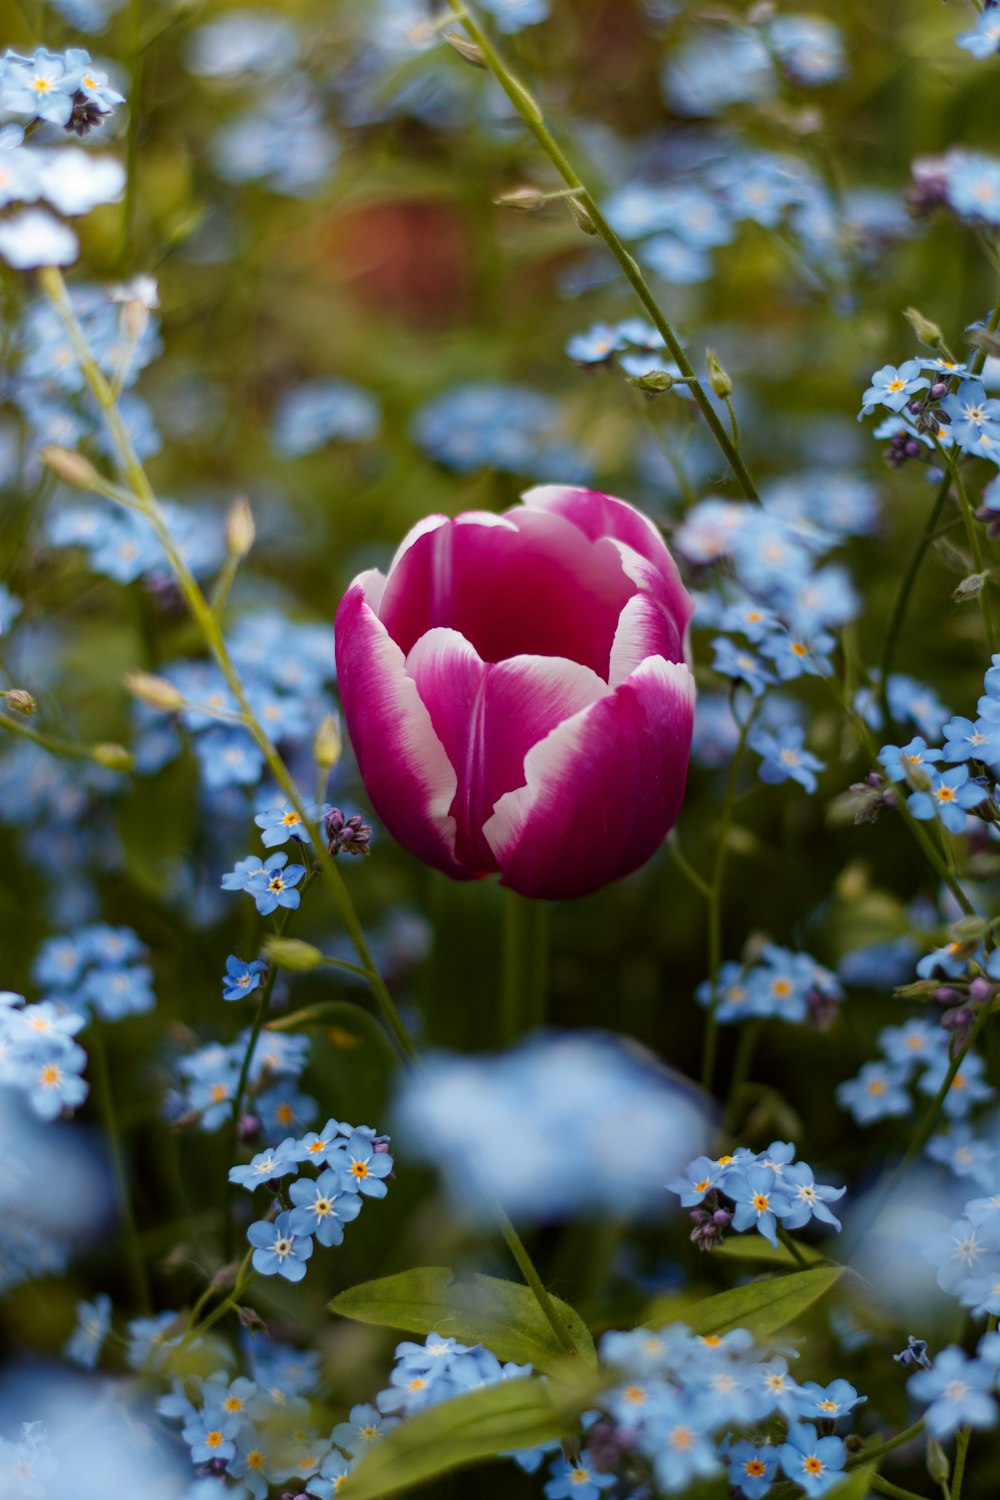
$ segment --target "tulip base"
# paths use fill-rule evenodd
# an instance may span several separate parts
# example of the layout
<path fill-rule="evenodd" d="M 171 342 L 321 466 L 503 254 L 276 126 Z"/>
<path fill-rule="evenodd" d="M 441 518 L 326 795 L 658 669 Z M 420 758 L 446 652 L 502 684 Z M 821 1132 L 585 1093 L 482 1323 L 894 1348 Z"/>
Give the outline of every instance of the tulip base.
<path fill-rule="evenodd" d="M 509 889 L 502 889 L 502 937 L 500 1003 L 500 1043 L 509 1046 L 517 1037 L 544 1025 L 547 1013 L 550 909 L 546 902 L 521 896 Z"/>

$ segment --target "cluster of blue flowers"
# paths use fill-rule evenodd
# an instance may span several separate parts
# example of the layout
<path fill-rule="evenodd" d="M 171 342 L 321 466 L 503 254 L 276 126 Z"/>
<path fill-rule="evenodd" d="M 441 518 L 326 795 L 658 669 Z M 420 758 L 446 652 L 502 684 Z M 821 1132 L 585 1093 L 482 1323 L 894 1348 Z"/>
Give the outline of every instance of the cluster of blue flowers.
<path fill-rule="evenodd" d="M 714 995 L 712 983 L 705 981 L 697 988 L 696 997 L 700 1004 L 712 1010 L 716 1021 L 722 1024 L 772 1017 L 794 1023 L 806 1021 L 824 1030 L 837 1014 L 844 995 L 842 987 L 835 976 L 806 953 L 797 953 L 766 941 L 746 963 L 725 962 L 720 967 Z"/>
<path fill-rule="evenodd" d="M 1000 10 L 993 3 L 987 3 L 982 8 L 974 26 L 969 30 L 959 34 L 956 40 L 958 46 L 970 52 L 975 58 L 982 60 L 1000 51 Z"/>
<path fill-rule="evenodd" d="M 908 359 L 898 366 L 887 365 L 874 372 L 871 384 L 864 393 L 860 417 L 869 416 L 880 408 L 891 413 L 874 431 L 875 438 L 890 438 L 887 460 L 896 465 L 916 457 L 939 461 L 947 449 L 955 448 L 965 456 L 983 458 L 1000 465 L 1000 402 L 988 396 L 982 380 L 971 373 L 968 366 L 940 357 L 932 359 Z"/>
<path fill-rule="evenodd" d="M 556 399 L 524 386 L 486 382 L 461 384 L 442 393 L 419 410 L 413 424 L 413 435 L 418 444 L 438 463 L 463 473 L 488 468 L 567 483 L 585 482 L 591 467 L 585 455 L 572 443 L 559 436 L 563 417 Z"/>
<path fill-rule="evenodd" d="M 89 1089 L 81 1076 L 87 1060 L 85 1052 L 73 1039 L 86 1023 L 86 1017 L 77 1010 L 63 1008 L 48 1001 L 26 1004 L 24 997 L 10 992 L 0 992 L 0 1085 L 20 1091 L 37 1117 L 48 1120 L 71 1111 L 86 1098 Z"/>
<path fill-rule="evenodd" d="M 46 149 L 45 142 L 71 132 L 84 137 L 107 121 L 124 98 L 109 83 L 107 74 L 96 69 L 87 51 L 76 47 L 56 54 L 41 46 L 29 57 L 8 49 L 0 58 L 0 144 L 4 159 L 0 205 L 34 205 L 43 199 L 65 217 L 85 214 L 98 204 L 116 201 L 124 190 L 125 170 L 114 159 L 98 157 L 77 148 Z M 77 257 L 78 238 L 68 226 L 43 208 L 28 207 L 0 220 L 0 257 L 16 269 L 68 264 Z M 38 138 L 26 141 L 29 129 Z"/>
<path fill-rule="evenodd" d="M 276 451 L 285 458 L 297 458 L 318 451 L 332 441 L 367 442 L 378 436 L 381 421 L 379 407 L 374 397 L 357 385 L 342 380 L 322 379 L 287 388 L 282 392 L 274 417 L 271 436 Z"/>
<path fill-rule="evenodd" d="M 651 1213 L 665 1164 L 677 1168 L 707 1141 L 707 1124 L 699 1098 L 683 1078 L 669 1072 L 636 1048 L 627 1049 L 612 1037 L 577 1032 L 544 1034 L 527 1039 L 500 1056 L 464 1056 L 438 1052 L 402 1081 L 395 1113 L 407 1152 L 440 1168 L 455 1212 L 477 1220 L 489 1216 L 493 1199 L 499 1199 L 516 1219 L 559 1219 L 592 1209 L 626 1217 Z M 643 1150 L 632 1149 L 642 1139 Z"/>
<path fill-rule="evenodd" d="M 296 1084 L 307 1066 L 309 1045 L 307 1036 L 267 1031 L 255 1043 L 248 1067 L 240 1130 L 243 1139 L 258 1137 L 284 1139 L 291 1131 L 307 1129 L 318 1116 L 317 1101 L 300 1091 Z M 206 1132 L 215 1132 L 232 1118 L 239 1082 L 251 1035 L 248 1027 L 230 1043 L 211 1042 L 180 1058 L 176 1064 L 176 1084 L 167 1097 L 168 1117 L 177 1124 L 194 1125 Z"/>
<path fill-rule="evenodd" d="M 723 1335 L 699 1336 L 679 1322 L 663 1328 L 607 1332 L 598 1346 L 602 1362 L 620 1373 L 621 1380 L 603 1400 L 603 1410 L 585 1419 L 585 1447 L 576 1459 L 557 1458 L 544 1492 L 548 1500 L 593 1500 L 624 1476 L 629 1482 L 629 1495 L 649 1494 L 651 1481 L 658 1493 L 676 1494 L 699 1481 L 722 1475 L 745 1500 L 760 1500 L 778 1480 L 779 1471 L 811 1497 L 821 1495 L 841 1481 L 849 1450 L 836 1430 L 866 1399 L 844 1378 L 824 1386 L 815 1381 L 798 1382 L 790 1375 L 786 1358 L 761 1352 L 748 1331 L 738 1328 Z"/>
<path fill-rule="evenodd" d="M 911 208 L 916 214 L 927 214 L 939 207 L 946 208 L 963 223 L 974 228 L 994 229 L 1000 222 L 1000 159 L 982 152 L 954 146 L 941 156 L 918 158 L 912 163 L 912 182 L 908 197 Z"/>
<path fill-rule="evenodd" d="M 152 986 L 152 971 L 147 963 L 148 951 L 133 929 L 97 923 L 81 927 L 68 934 L 45 940 L 33 963 L 32 976 L 50 1004 L 58 1008 L 74 1007 L 107 1021 L 115 1021 L 129 1015 L 146 1013 L 154 1008 L 156 1001 Z"/>
<path fill-rule="evenodd" d="M 239 618 L 228 635 L 228 650 L 242 677 L 252 708 L 274 741 L 289 755 L 307 747 L 331 705 L 325 693 L 334 676 L 334 660 L 328 630 L 323 626 L 292 622 L 277 610 L 261 609 Z M 233 714 L 238 708 L 219 669 L 207 662 L 180 660 L 166 665 L 161 673 L 191 705 L 176 713 L 141 702 L 134 706 L 140 732 L 135 748 L 138 771 L 153 774 L 180 755 L 184 742 L 180 728 L 190 732 L 202 772 L 204 788 L 209 794 L 235 787 L 255 787 L 265 773 L 264 756 L 245 728 L 220 721 L 218 714 Z"/>
<path fill-rule="evenodd" d="M 776 1247 L 779 1223 L 784 1229 L 799 1229 L 814 1219 L 839 1230 L 840 1224 L 827 1205 L 843 1196 L 845 1189 L 818 1184 L 808 1163 L 796 1161 L 794 1144 L 775 1140 L 764 1152 L 754 1153 L 743 1147 L 716 1159 L 701 1155 L 688 1164 L 683 1174 L 669 1181 L 666 1188 L 680 1197 L 681 1206 L 692 1210 L 693 1230 L 690 1238 L 702 1251 L 718 1248 L 729 1229 L 741 1232 L 753 1228 Z"/>
<path fill-rule="evenodd" d="M 944 1231 L 928 1236 L 921 1247 L 924 1257 L 936 1269 L 938 1285 L 978 1317 L 1000 1315 L 1000 1193 L 989 1197 L 974 1198 L 965 1203 L 961 1217 Z"/>
<path fill-rule="evenodd" d="M 392 1173 L 393 1159 L 388 1152 L 388 1138 L 367 1127 L 357 1127 L 330 1119 L 320 1132 L 309 1132 L 299 1139 L 287 1137 L 276 1147 L 257 1153 L 248 1165 L 233 1166 L 229 1180 L 252 1191 L 263 1184 L 275 1194 L 276 1216 L 251 1223 L 246 1236 L 253 1248 L 252 1265 L 260 1275 L 280 1275 L 291 1282 L 303 1279 L 315 1240 L 325 1247 L 343 1243 L 344 1225 L 359 1215 L 363 1198 L 383 1198 L 387 1192 L 385 1179 Z M 297 1176 L 287 1185 L 280 1180 L 296 1174 L 303 1163 L 319 1168 L 317 1177 Z"/>

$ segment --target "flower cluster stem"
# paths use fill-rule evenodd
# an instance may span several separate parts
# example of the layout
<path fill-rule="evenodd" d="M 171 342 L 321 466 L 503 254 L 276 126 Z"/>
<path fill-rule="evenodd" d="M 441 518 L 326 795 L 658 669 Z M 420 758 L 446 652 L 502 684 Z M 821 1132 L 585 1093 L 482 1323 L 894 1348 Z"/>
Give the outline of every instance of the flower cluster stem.
<path fill-rule="evenodd" d="M 730 438 L 709 396 L 697 376 L 676 333 L 657 302 L 637 263 L 601 212 L 593 195 L 582 180 L 548 127 L 540 106 L 534 96 L 510 70 L 487 33 L 467 6 L 457 0 L 449 0 L 451 13 L 481 50 L 484 61 L 559 174 L 573 192 L 574 199 L 617 262 L 664 342 L 686 383 L 714 439 L 723 453 L 745 497 L 755 501 L 759 499 L 756 487 L 738 448 Z"/>

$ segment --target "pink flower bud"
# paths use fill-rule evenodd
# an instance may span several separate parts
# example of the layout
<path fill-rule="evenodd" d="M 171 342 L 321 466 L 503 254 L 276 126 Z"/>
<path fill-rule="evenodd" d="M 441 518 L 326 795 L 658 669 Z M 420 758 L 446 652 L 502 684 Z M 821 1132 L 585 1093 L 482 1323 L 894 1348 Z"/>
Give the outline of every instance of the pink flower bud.
<path fill-rule="evenodd" d="M 653 523 L 627 503 L 595 491 L 547 486 L 528 491 L 523 504 L 499 516 L 482 512 L 429 517 L 410 530 L 385 577 L 375 569 L 354 579 L 336 614 L 336 655 L 344 715 L 370 799 L 388 828 L 411 852 L 457 879 L 499 873 L 501 883 L 525 895 L 551 900 L 582 896 L 636 869 L 654 853 L 676 819 L 683 800 L 693 721 L 694 683 L 687 662 L 687 627 L 693 607 L 669 552 Z"/>

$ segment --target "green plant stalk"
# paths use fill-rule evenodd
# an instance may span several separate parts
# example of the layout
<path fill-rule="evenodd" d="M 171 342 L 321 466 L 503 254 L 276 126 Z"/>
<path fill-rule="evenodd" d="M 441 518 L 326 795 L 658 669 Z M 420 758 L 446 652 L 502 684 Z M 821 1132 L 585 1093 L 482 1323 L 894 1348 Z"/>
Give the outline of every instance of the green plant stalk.
<path fill-rule="evenodd" d="M 98 1100 L 105 1127 L 126 1235 L 126 1252 L 133 1295 L 139 1308 L 148 1315 L 152 1308 L 149 1283 L 134 1211 L 119 1121 L 112 1091 L 110 1072 L 101 1020 L 96 1018 L 91 1027 L 90 1054 L 94 1058 Z"/>
<path fill-rule="evenodd" d="M 230 1307 L 236 1306 L 239 1298 L 243 1293 L 257 1278 L 257 1273 L 250 1268 L 253 1251 L 252 1246 L 246 1253 L 241 1263 L 233 1289 L 229 1294 L 214 1310 L 197 1322 L 193 1309 L 192 1319 L 176 1351 L 178 1355 L 224 1316 Z M 195 1305 L 197 1309 L 201 1309 L 209 1299 L 212 1290 L 210 1286 Z"/>
<path fill-rule="evenodd" d="M 922 1419 L 910 1427 L 882 1443 L 862 1450 L 850 1456 L 844 1466 L 848 1470 L 879 1460 L 888 1453 L 909 1442 L 922 1433 L 925 1427 L 925 1419 Z"/>
<path fill-rule="evenodd" d="M 736 1106 L 741 1093 L 747 1082 L 755 1048 L 762 1029 L 761 1020 L 752 1020 L 742 1025 L 729 1087 L 726 1105 L 723 1116 L 723 1127 L 725 1131 L 732 1131 L 737 1123 L 736 1114 Z"/>
<path fill-rule="evenodd" d="M 672 326 L 660 308 L 636 262 L 601 212 L 593 196 L 549 130 L 540 106 L 532 94 L 511 72 L 479 22 L 459 0 L 448 0 L 452 14 L 482 51 L 484 61 L 559 174 L 573 192 L 573 201 L 579 204 L 621 268 L 690 387 L 692 396 L 746 498 L 757 502 L 759 495 L 739 450 L 730 439 Z"/>
<path fill-rule="evenodd" d="M 960 1500 L 971 1432 L 969 1426 L 965 1425 L 960 1430 L 957 1438 L 955 1460 L 950 1489 L 951 1493 L 951 1500 Z"/>
<path fill-rule="evenodd" d="M 970 549 L 977 573 L 987 573 L 983 552 L 981 531 L 975 519 L 959 466 L 954 454 L 946 455 L 939 449 L 949 469 L 956 488 Z M 991 656 L 997 652 L 998 644 L 992 609 L 992 603 L 989 591 L 990 579 L 987 575 L 979 594 L 979 601 L 987 643 Z"/>
<path fill-rule="evenodd" d="M 917 1493 L 894 1484 L 875 1474 L 870 1481 L 871 1486 L 877 1493 L 892 1497 L 892 1500 L 925 1500 L 925 1498 Z"/>
<path fill-rule="evenodd" d="M 502 1045 L 509 1045 L 519 1036 L 544 1023 L 546 1013 L 549 911 L 546 902 L 520 896 L 516 892 L 502 888 L 502 942 L 500 1028 Z"/>
<path fill-rule="evenodd" d="M 759 708 L 759 702 L 755 702 L 742 726 L 730 768 L 720 826 L 718 845 L 708 900 L 708 952 L 710 1003 L 704 1036 L 701 1083 L 706 1092 L 711 1092 L 717 1046 L 718 1024 L 716 1018 L 718 1002 L 718 976 L 722 958 L 722 899 L 725 871 L 728 854 L 728 835 L 735 805 L 738 782 L 749 733 Z"/>
<path fill-rule="evenodd" d="M 809 1263 L 803 1255 L 799 1247 L 786 1230 L 779 1225 L 776 1230 L 778 1240 L 789 1252 L 798 1265 L 803 1268 L 808 1268 Z"/>
<path fill-rule="evenodd" d="M 247 721 L 247 726 L 275 779 L 306 828 L 325 883 L 360 960 L 382 1019 L 405 1061 L 416 1063 L 420 1053 L 405 1027 L 369 947 L 346 884 L 279 753 L 256 718 L 240 676 L 229 655 L 221 629 L 204 594 L 175 545 L 142 464 L 134 450 L 107 381 L 97 365 L 71 305 L 60 270 L 45 267 L 38 273 L 39 285 L 57 309 L 73 343 L 88 387 L 104 414 L 112 440 L 133 493 L 158 538 L 191 613 Z M 506 1214 L 497 1206 L 496 1217 L 503 1238 L 537 1300 L 543 1314 L 567 1352 L 580 1353 L 562 1323 L 523 1244 Z"/>
<path fill-rule="evenodd" d="M 28 740 L 51 754 L 62 758 L 91 760 L 95 760 L 94 747 L 53 738 L 32 729 L 19 718 L 15 718 L 0 710 L 0 728 Z"/>

